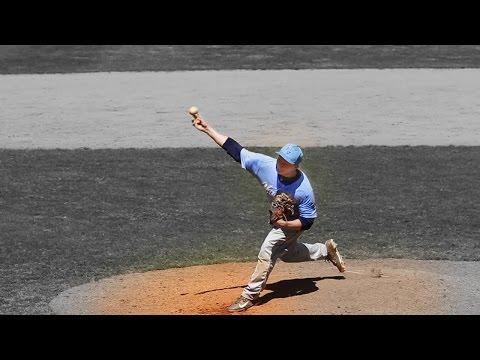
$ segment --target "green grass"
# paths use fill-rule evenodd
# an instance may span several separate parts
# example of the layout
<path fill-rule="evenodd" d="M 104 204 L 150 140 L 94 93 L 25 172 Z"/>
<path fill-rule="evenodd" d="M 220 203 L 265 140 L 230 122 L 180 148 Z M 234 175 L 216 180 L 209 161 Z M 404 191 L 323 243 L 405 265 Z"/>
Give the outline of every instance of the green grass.
<path fill-rule="evenodd" d="M 111 71 L 158 71 L 203 70 L 258 69 L 317 69 L 340 68 L 475 68 L 480 67 L 480 46 L 470 45 L 215 45 L 0 45 L 0 74 L 61 73 Z"/>
<path fill-rule="evenodd" d="M 207 263 L 254 260 L 265 235 L 269 232 L 267 199 L 262 187 L 221 149 L 122 149 L 118 150 L 0 150 L 0 275 L 2 282 L 0 293 L 0 313 L 48 313 L 48 301 L 59 292 L 71 286 L 119 273 Z M 331 237 L 335 238 L 344 254 L 350 258 L 390 257 L 424 259 L 480 260 L 480 147 L 342 147 L 306 148 L 305 170 L 314 185 L 319 215 L 312 229 L 300 238 L 306 242 L 324 241 Z M 274 148 L 250 148 L 274 156 Z"/>

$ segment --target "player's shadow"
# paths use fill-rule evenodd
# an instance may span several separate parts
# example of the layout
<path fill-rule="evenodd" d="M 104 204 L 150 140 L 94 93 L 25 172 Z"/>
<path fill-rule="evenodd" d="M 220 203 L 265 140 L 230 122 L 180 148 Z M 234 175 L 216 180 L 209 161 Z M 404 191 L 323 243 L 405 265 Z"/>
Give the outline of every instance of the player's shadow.
<path fill-rule="evenodd" d="M 266 290 L 271 290 L 271 292 L 266 294 L 262 296 L 258 299 L 257 305 L 261 305 L 265 304 L 271 300 L 277 298 L 285 298 L 295 296 L 303 295 L 314 292 L 319 290 L 315 282 L 328 279 L 339 280 L 343 280 L 346 278 L 343 276 L 327 276 L 325 277 L 306 278 L 300 279 L 293 279 L 283 280 L 273 283 L 266 285 Z"/>
<path fill-rule="evenodd" d="M 257 305 L 262 305 L 275 298 L 283 298 L 307 294 L 319 290 L 315 282 L 328 279 L 339 280 L 344 280 L 345 276 L 327 276 L 325 277 L 321 277 L 297 279 L 282 280 L 275 283 L 267 284 L 265 289 L 273 291 L 262 296 L 258 300 Z M 244 288 L 248 285 L 242 285 L 238 286 L 234 286 L 207 290 L 195 293 L 194 295 L 198 295 L 218 291 L 240 288 Z"/>

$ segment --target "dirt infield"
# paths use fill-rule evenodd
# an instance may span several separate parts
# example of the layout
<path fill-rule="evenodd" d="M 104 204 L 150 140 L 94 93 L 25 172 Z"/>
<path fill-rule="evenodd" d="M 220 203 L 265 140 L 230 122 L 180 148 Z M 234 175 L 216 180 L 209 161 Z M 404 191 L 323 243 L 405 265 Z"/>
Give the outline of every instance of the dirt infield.
<path fill-rule="evenodd" d="M 292 264 L 279 262 L 270 276 L 269 281 L 257 305 L 244 314 L 276 314 L 287 315 L 307 314 L 311 315 L 326 314 L 444 314 L 478 312 L 478 288 L 475 296 L 469 295 L 472 303 L 469 309 L 455 309 L 462 294 L 458 289 L 452 289 L 450 284 L 459 280 L 447 277 L 454 275 L 454 262 L 442 261 L 422 261 L 391 259 L 347 260 L 347 273 L 339 273 L 336 268 L 322 261 Z M 206 314 L 228 314 L 226 307 L 239 295 L 255 265 L 254 263 L 226 263 L 120 275 L 72 288 L 60 294 L 49 304 L 56 314 L 158 314 L 181 315 Z M 477 286 L 470 283 L 471 290 Z"/>

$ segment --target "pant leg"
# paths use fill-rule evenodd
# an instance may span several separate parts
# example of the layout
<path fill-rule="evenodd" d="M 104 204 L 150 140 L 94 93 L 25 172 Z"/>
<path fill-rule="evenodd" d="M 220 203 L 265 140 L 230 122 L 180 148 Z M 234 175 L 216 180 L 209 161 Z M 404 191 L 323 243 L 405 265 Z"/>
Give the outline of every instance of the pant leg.
<path fill-rule="evenodd" d="M 325 244 L 319 243 L 312 244 L 302 243 L 295 242 L 289 245 L 286 249 L 280 259 L 285 262 L 298 262 L 311 261 L 325 259 L 327 256 L 327 250 Z"/>
<path fill-rule="evenodd" d="M 243 291 L 242 296 L 251 300 L 255 300 L 259 295 L 261 291 L 265 288 L 268 278 L 276 262 L 276 260 L 284 254 L 288 246 L 289 246 L 298 239 L 302 231 L 291 231 L 278 228 L 273 228 L 266 237 L 261 247 L 258 257 L 257 265 L 248 285 Z"/>

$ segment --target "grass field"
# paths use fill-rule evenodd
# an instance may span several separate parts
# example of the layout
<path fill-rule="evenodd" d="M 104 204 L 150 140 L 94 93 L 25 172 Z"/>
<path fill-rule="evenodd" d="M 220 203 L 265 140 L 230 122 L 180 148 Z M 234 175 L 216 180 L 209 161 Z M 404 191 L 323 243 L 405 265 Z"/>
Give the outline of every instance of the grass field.
<path fill-rule="evenodd" d="M 468 45 L 167 45 L 0 45 L 0 74 L 93 72 L 104 71 L 168 71 L 191 70 L 269 69 L 388 68 L 480 68 L 480 46 Z"/>
<path fill-rule="evenodd" d="M 260 245 L 269 230 L 266 197 L 261 186 L 221 149 L 167 149 L 135 149 L 105 150 L 0 150 L 0 227 L 0 278 L 2 282 L 0 297 L 0 313 L 48 313 L 48 300 L 66 288 L 100 278 L 129 271 L 157 269 L 194 264 L 254 260 Z M 346 257 L 359 259 L 381 257 L 425 259 L 480 260 L 480 147 L 328 147 L 306 149 L 307 156 L 304 167 L 314 186 L 319 214 L 313 228 L 301 237 L 304 242 L 313 242 L 335 237 Z M 250 148 L 274 156 L 274 148 Z"/>

